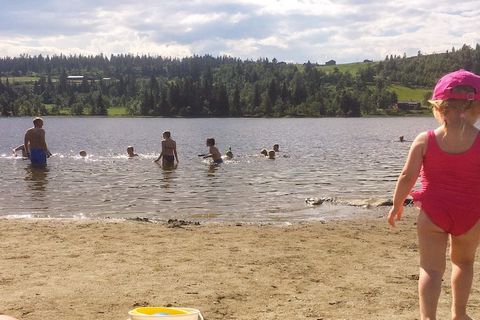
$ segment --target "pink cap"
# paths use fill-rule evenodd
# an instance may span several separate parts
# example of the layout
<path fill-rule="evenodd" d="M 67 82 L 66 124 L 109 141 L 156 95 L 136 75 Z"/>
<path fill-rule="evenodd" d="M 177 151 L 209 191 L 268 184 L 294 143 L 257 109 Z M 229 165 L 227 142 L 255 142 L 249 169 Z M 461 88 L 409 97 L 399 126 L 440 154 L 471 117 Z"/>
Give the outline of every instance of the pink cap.
<path fill-rule="evenodd" d="M 463 99 L 464 100 L 480 100 L 480 76 L 470 72 L 463 69 L 459 70 L 445 75 L 437 82 L 433 92 L 432 100 Z M 476 92 L 454 92 L 453 89 L 458 86 L 468 86 L 473 88 Z"/>

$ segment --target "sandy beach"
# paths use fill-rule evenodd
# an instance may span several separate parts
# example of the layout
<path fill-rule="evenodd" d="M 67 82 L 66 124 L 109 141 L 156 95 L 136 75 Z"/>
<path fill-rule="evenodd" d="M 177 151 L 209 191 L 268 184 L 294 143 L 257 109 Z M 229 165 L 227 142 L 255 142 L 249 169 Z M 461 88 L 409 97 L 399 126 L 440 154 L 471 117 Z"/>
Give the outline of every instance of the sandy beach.
<path fill-rule="evenodd" d="M 66 320 L 89 319 L 126 320 L 128 310 L 138 306 L 182 306 L 200 309 L 207 319 L 418 319 L 417 292 L 417 252 L 414 209 L 409 208 L 404 219 L 396 229 L 389 228 L 381 210 L 375 211 L 372 217 L 355 219 L 350 221 L 333 221 L 292 225 L 241 225 L 207 224 L 170 227 L 165 223 L 68 220 L 0 220 L 0 312 L 27 320 L 61 319 Z M 439 318 L 448 319 L 450 296 L 448 266 L 439 307 Z M 471 316 L 480 317 L 480 294 L 478 285 L 472 293 L 470 304 Z M 478 283 L 479 271 L 477 267 L 474 285 Z"/>

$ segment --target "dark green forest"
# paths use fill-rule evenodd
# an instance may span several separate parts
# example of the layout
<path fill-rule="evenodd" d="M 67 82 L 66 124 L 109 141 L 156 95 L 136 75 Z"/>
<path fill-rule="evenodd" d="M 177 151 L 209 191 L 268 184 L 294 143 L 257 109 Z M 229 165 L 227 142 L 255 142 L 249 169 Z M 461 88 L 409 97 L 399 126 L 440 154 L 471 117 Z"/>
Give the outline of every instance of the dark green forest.
<path fill-rule="evenodd" d="M 453 48 L 443 53 L 424 55 L 419 51 L 416 57 L 396 56 L 387 56 L 383 61 L 362 63 L 360 70 L 353 74 L 347 71 L 341 72 L 338 68 L 328 69 L 323 66 L 309 62 L 298 64 L 280 62 L 275 59 L 243 60 L 226 56 L 214 57 L 207 55 L 178 59 L 144 55 L 105 55 L 87 56 L 77 55 L 0 57 L 0 114 L 5 116 L 58 115 L 107 115 L 109 109 L 122 108 L 129 115 L 135 116 L 228 117 L 314 117 L 331 116 L 356 117 L 372 114 L 395 114 L 398 97 L 389 87 L 393 84 L 414 88 L 431 88 L 442 74 L 461 68 L 480 74 L 480 45 L 474 48 L 465 45 L 460 49 Z"/>

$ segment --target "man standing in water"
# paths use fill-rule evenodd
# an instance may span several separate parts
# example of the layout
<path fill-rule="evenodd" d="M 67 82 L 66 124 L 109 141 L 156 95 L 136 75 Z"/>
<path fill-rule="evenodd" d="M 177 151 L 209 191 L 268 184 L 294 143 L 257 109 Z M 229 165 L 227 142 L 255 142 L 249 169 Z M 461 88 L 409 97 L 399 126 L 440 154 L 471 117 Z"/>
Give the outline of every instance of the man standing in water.
<path fill-rule="evenodd" d="M 36 117 L 33 121 L 34 127 L 27 130 L 25 134 L 24 140 L 24 144 L 25 150 L 27 154 L 31 161 L 32 165 L 45 166 L 47 162 L 46 158 L 52 156 L 48 149 L 45 139 L 45 131 L 43 128 L 43 118 Z"/>

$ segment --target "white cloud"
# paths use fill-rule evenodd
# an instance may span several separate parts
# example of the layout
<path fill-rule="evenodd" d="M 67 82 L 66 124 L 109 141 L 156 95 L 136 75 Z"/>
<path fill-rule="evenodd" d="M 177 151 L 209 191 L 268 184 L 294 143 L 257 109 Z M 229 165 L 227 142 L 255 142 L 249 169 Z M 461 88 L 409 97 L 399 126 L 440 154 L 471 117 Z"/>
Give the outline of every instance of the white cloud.
<path fill-rule="evenodd" d="M 278 0 L 274 1 L 268 0 L 244 0 L 238 2 L 252 5 L 256 5 L 260 7 L 259 13 L 263 14 L 284 15 L 298 14 L 303 15 L 311 15 L 334 16 L 341 15 L 354 10 L 351 6 L 345 5 L 337 1 L 323 0 Z"/>
<path fill-rule="evenodd" d="M 460 47 L 465 43 L 472 46 L 479 42 L 480 18 L 480 8 L 475 1 L 464 1 L 453 6 L 446 0 L 389 0 L 385 1 L 349 0 L 173 0 L 160 1 L 148 0 L 142 2 L 130 0 L 90 0 L 70 3 L 58 0 L 45 0 L 40 7 L 33 0 L 4 3 L 0 12 L 0 56 L 14 56 L 22 53 L 37 54 L 81 53 L 90 54 L 134 53 L 182 57 L 194 54 L 230 55 L 246 59 L 265 57 L 286 61 L 304 62 L 308 60 L 322 63 L 332 58 L 341 63 L 367 59 L 382 60 L 387 54 L 414 55 L 420 50 L 425 53 L 443 52 L 453 46 Z"/>
<path fill-rule="evenodd" d="M 278 48 L 282 48 L 284 49 L 288 48 L 288 47 L 287 43 L 286 43 L 277 37 L 273 36 L 263 39 L 261 39 L 257 42 L 261 45 L 266 46 L 270 46 Z"/>

